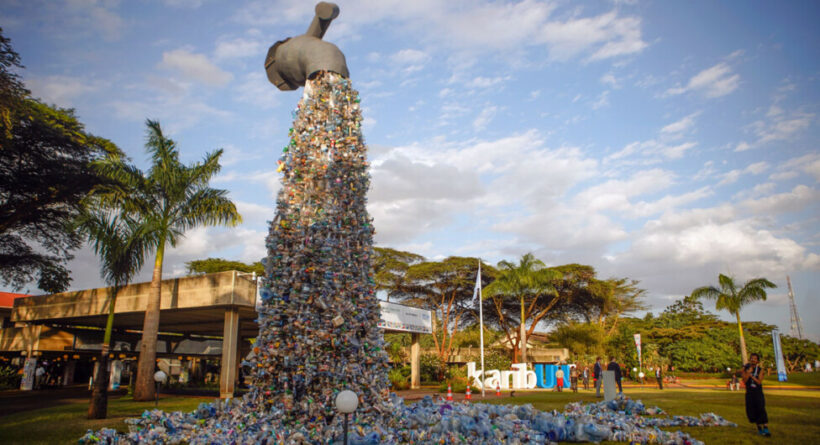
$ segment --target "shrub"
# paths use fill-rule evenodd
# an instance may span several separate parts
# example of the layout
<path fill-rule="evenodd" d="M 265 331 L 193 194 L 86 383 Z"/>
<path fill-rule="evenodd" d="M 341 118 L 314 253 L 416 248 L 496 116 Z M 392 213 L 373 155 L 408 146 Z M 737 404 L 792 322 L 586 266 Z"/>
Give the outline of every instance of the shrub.
<path fill-rule="evenodd" d="M 18 375 L 18 371 L 15 367 L 7 365 L 0 367 L 0 389 L 14 389 L 19 388 L 21 381 L 22 375 Z"/>
<path fill-rule="evenodd" d="M 410 388 L 410 376 L 411 370 L 409 366 L 402 366 L 400 367 L 396 367 L 390 370 L 388 374 L 388 377 L 394 390 L 405 390 Z"/>

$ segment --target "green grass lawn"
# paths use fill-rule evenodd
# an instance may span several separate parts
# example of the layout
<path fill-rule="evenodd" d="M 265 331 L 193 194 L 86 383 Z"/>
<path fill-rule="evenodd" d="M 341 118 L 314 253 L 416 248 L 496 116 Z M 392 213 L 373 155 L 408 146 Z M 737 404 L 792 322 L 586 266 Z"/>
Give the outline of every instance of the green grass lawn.
<path fill-rule="evenodd" d="M 759 444 L 764 439 L 757 435 L 756 428 L 747 421 L 745 414 L 745 393 L 715 390 L 698 390 L 682 389 L 662 390 L 642 388 L 625 389 L 626 395 L 634 399 L 640 399 L 648 406 L 659 406 L 672 415 L 697 415 L 707 412 L 713 412 L 729 420 L 738 424 L 738 428 L 716 427 L 698 427 L 666 428 L 672 432 L 679 429 L 708 444 Z M 766 393 L 766 402 L 773 438 L 767 439 L 779 444 L 805 444 L 818 443 L 820 436 L 820 391 L 792 390 L 779 390 Z M 580 400 L 587 402 L 596 401 L 593 391 L 582 391 L 577 394 L 565 391 L 561 393 L 551 392 L 542 392 L 522 394 L 514 399 L 497 399 L 488 403 L 509 403 L 514 400 L 516 404 L 531 403 L 538 409 L 547 410 L 562 410 L 567 403 Z"/>
<path fill-rule="evenodd" d="M 86 420 L 87 402 L 73 403 L 42 409 L 23 412 L 0 418 L 0 444 L 73 444 L 89 429 L 98 430 L 104 427 L 110 427 L 125 431 L 124 418 L 140 416 L 144 409 L 153 409 L 153 402 L 134 402 L 125 397 L 109 401 L 109 420 Z M 642 400 L 648 406 L 658 405 L 670 414 L 695 415 L 705 412 L 714 412 L 738 424 L 738 428 L 714 427 L 692 428 L 680 428 L 708 444 L 751 444 L 764 443 L 745 418 L 744 392 L 678 389 L 660 391 L 656 389 L 634 388 L 626 391 L 628 396 Z M 820 391 L 780 390 L 766 393 L 767 406 L 773 435 L 770 442 L 780 444 L 802 444 L 817 443 L 820 432 Z M 519 392 L 517 397 L 492 400 L 488 398 L 488 403 L 519 404 L 530 403 L 542 410 L 562 410 L 567 403 L 579 400 L 586 402 L 596 401 L 593 391 L 582 391 L 577 394 L 569 392 Z M 192 411 L 202 402 L 211 400 L 206 398 L 167 397 L 160 401 L 160 409 Z"/>
<path fill-rule="evenodd" d="M 125 418 L 139 417 L 145 409 L 154 409 L 154 402 L 135 402 L 129 397 L 122 397 L 118 399 L 109 399 L 108 410 L 109 419 L 90 420 L 86 419 L 88 402 L 71 403 L 37 410 L 33 410 L 0 417 L 0 444 L 41 444 L 45 445 L 58 444 L 76 444 L 79 438 L 85 434 L 88 429 L 97 430 L 104 428 L 116 428 L 121 431 L 127 431 L 127 426 L 124 422 Z M 201 402 L 214 400 L 206 398 L 195 398 L 170 397 L 160 399 L 159 408 L 172 411 L 193 411 Z"/>

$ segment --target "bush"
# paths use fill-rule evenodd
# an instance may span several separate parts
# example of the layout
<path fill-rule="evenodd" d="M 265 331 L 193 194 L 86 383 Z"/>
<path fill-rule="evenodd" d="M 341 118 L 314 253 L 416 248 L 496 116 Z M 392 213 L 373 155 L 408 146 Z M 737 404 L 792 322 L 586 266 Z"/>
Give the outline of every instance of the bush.
<path fill-rule="evenodd" d="M 440 380 L 439 375 L 442 374 L 446 375 L 446 369 L 442 369 L 441 362 L 437 354 L 422 354 L 420 357 L 420 380 L 423 382 L 439 382 Z"/>
<path fill-rule="evenodd" d="M 410 388 L 410 378 L 411 370 L 410 366 L 402 366 L 400 367 L 396 367 L 390 370 L 388 374 L 388 377 L 394 390 L 405 390 Z"/>
<path fill-rule="evenodd" d="M 446 392 L 448 388 L 448 385 L 450 385 L 453 393 L 462 393 L 466 392 L 467 385 L 467 381 L 466 377 L 461 377 L 459 376 L 450 378 L 443 382 L 439 386 L 439 392 Z"/>
<path fill-rule="evenodd" d="M 15 367 L 7 365 L 0 367 L 0 389 L 14 389 L 19 388 L 21 382 L 22 376 L 18 374 L 18 370 Z"/>

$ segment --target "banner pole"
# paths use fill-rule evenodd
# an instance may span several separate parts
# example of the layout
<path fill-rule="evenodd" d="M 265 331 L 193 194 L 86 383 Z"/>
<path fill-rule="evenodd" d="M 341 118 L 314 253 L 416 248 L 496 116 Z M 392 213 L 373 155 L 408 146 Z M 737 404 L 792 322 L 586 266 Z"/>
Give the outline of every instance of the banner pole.
<path fill-rule="evenodd" d="M 478 291 L 479 297 L 480 329 L 480 345 L 481 371 L 482 371 L 481 375 L 482 383 L 481 381 L 482 398 L 486 397 L 485 396 L 485 388 L 484 381 L 486 380 L 484 372 L 485 372 L 484 344 L 483 327 L 483 310 L 482 289 L 480 284 L 481 276 L 481 261 L 479 258 L 478 271 L 478 279 L 479 287 Z"/>

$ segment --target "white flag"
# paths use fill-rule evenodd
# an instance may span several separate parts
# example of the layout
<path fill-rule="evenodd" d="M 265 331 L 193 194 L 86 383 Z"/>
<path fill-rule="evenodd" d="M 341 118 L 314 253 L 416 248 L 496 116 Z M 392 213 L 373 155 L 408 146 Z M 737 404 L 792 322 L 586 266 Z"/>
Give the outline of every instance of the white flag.
<path fill-rule="evenodd" d="M 474 294 L 471 302 L 474 304 L 481 288 L 481 271 L 480 267 L 481 265 L 479 261 L 478 271 L 477 274 L 476 283 L 474 289 Z"/>

